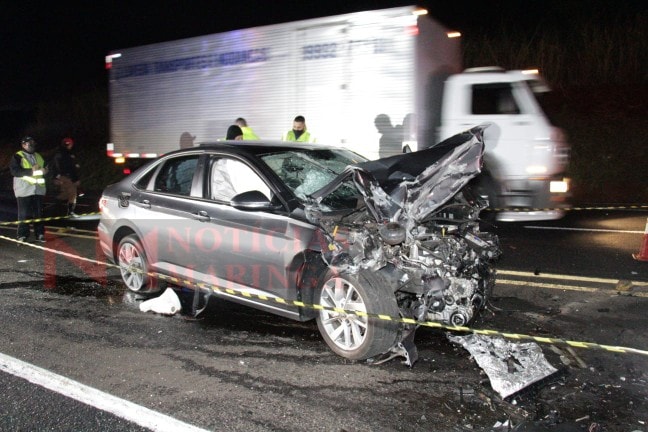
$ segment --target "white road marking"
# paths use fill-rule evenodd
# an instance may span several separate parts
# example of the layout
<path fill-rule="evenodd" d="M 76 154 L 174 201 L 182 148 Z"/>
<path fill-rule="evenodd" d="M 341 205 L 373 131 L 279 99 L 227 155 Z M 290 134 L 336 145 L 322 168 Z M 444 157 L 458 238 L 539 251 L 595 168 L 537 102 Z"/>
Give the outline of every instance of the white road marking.
<path fill-rule="evenodd" d="M 617 233 L 622 234 L 643 234 L 645 231 L 625 230 L 599 229 L 589 228 L 560 227 L 536 226 L 532 226 L 528 225 L 523 227 L 529 229 L 554 230 L 572 231 L 595 232 Z"/>
<path fill-rule="evenodd" d="M 178 431 L 199 432 L 207 432 L 207 431 L 160 413 L 119 398 L 60 375 L 55 374 L 47 370 L 0 353 L 0 370 L 19 377 L 60 394 L 101 410 L 111 413 L 121 418 L 157 432 L 174 432 Z"/>

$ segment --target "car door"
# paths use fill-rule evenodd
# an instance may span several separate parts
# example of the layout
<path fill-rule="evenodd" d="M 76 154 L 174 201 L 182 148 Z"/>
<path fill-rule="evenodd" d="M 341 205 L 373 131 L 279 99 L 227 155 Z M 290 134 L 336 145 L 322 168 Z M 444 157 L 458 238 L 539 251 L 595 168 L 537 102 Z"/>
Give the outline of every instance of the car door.
<path fill-rule="evenodd" d="M 297 299 L 296 286 L 297 273 L 303 261 L 303 250 L 310 244 L 314 226 L 290 218 L 274 190 L 261 172 L 245 159 L 233 155 L 213 154 L 206 163 L 203 190 L 204 196 L 200 217 L 191 221 L 192 239 L 195 247 L 192 265 L 198 277 L 222 288 L 230 288 L 247 292 L 290 299 Z M 240 210 L 231 205 L 231 199 L 238 194 L 252 190 L 261 191 L 275 206 L 273 210 Z"/>
<path fill-rule="evenodd" d="M 157 271 L 176 274 L 185 272 L 188 264 L 184 252 L 183 242 L 179 241 L 185 234 L 188 223 L 198 212 L 200 192 L 195 192 L 195 179 L 199 161 L 200 153 L 196 152 L 191 154 L 175 156 L 163 159 L 148 182 L 131 198 L 131 205 L 137 206 L 137 219 L 135 223 L 140 232 L 140 236 L 152 267 Z M 189 244 L 188 237 L 185 243 Z"/>

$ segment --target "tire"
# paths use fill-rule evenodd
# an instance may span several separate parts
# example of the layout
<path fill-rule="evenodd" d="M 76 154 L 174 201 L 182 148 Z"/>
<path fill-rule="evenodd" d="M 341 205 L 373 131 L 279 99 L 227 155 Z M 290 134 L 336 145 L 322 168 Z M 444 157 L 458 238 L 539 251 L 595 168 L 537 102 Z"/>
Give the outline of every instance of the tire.
<path fill-rule="evenodd" d="M 157 293 L 164 288 L 163 283 L 157 279 L 152 277 L 147 274 L 150 270 L 146 254 L 137 236 L 132 234 L 125 237 L 120 241 L 117 252 L 117 260 L 120 270 L 123 282 L 130 291 L 143 294 L 152 294 Z"/>
<path fill-rule="evenodd" d="M 321 310 L 317 317 L 317 325 L 322 336 L 331 350 L 342 357 L 352 360 L 364 360 L 386 352 L 396 343 L 400 326 L 398 322 L 370 317 L 325 310 Z M 398 317 L 399 311 L 391 284 L 379 273 L 366 272 L 355 275 L 344 274 L 340 275 L 329 272 L 320 287 L 319 292 L 319 304 L 327 307 L 361 311 L 376 314 Z"/>

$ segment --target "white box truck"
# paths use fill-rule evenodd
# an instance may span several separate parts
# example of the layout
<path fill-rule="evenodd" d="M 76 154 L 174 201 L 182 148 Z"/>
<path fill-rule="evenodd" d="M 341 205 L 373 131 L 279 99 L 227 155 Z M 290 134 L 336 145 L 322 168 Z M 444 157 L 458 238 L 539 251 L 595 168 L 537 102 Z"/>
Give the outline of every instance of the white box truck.
<path fill-rule="evenodd" d="M 236 118 L 243 116 L 261 139 L 281 139 L 297 115 L 304 115 L 310 135 L 319 142 L 345 146 L 371 159 L 428 147 L 449 136 L 484 122 L 492 123 L 486 134 L 485 172 L 480 178 L 481 193 L 487 195 L 500 220 L 536 220 L 560 218 L 567 205 L 568 183 L 564 177 L 569 150 L 558 129 L 551 126 L 533 94 L 542 84 L 538 74 L 490 69 L 462 72 L 459 36 L 428 17 L 427 12 L 414 6 L 367 11 L 239 30 L 113 51 L 106 58 L 109 80 L 111 142 L 107 144 L 108 155 L 115 158 L 152 158 L 187 145 L 223 139 Z"/>

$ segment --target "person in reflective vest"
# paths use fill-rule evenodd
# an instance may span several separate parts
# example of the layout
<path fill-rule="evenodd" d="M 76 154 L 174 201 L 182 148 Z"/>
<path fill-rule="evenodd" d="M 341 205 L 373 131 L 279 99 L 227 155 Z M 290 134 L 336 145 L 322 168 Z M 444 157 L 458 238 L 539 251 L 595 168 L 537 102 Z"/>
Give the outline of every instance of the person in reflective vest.
<path fill-rule="evenodd" d="M 41 220 L 43 211 L 43 201 L 46 191 L 44 175 L 48 172 L 43 157 L 35 151 L 37 142 L 31 137 L 24 137 L 21 141 L 22 150 L 16 152 L 10 162 L 10 171 L 13 177 L 13 187 L 17 202 L 17 220 L 19 221 L 17 229 L 17 237 L 19 241 L 26 241 L 30 235 L 29 221 L 33 221 L 34 231 L 36 241 L 45 242 L 45 233 L 44 224 Z"/>
<path fill-rule="evenodd" d="M 286 133 L 282 138 L 283 141 L 300 142 L 315 142 L 315 140 L 307 130 L 304 117 L 300 115 L 295 117 L 293 124 L 293 128 Z"/>
<path fill-rule="evenodd" d="M 243 135 L 243 140 L 259 140 L 259 138 L 248 125 L 246 120 L 244 118 L 240 117 L 236 119 L 235 124 L 239 126 L 241 128 Z"/>

